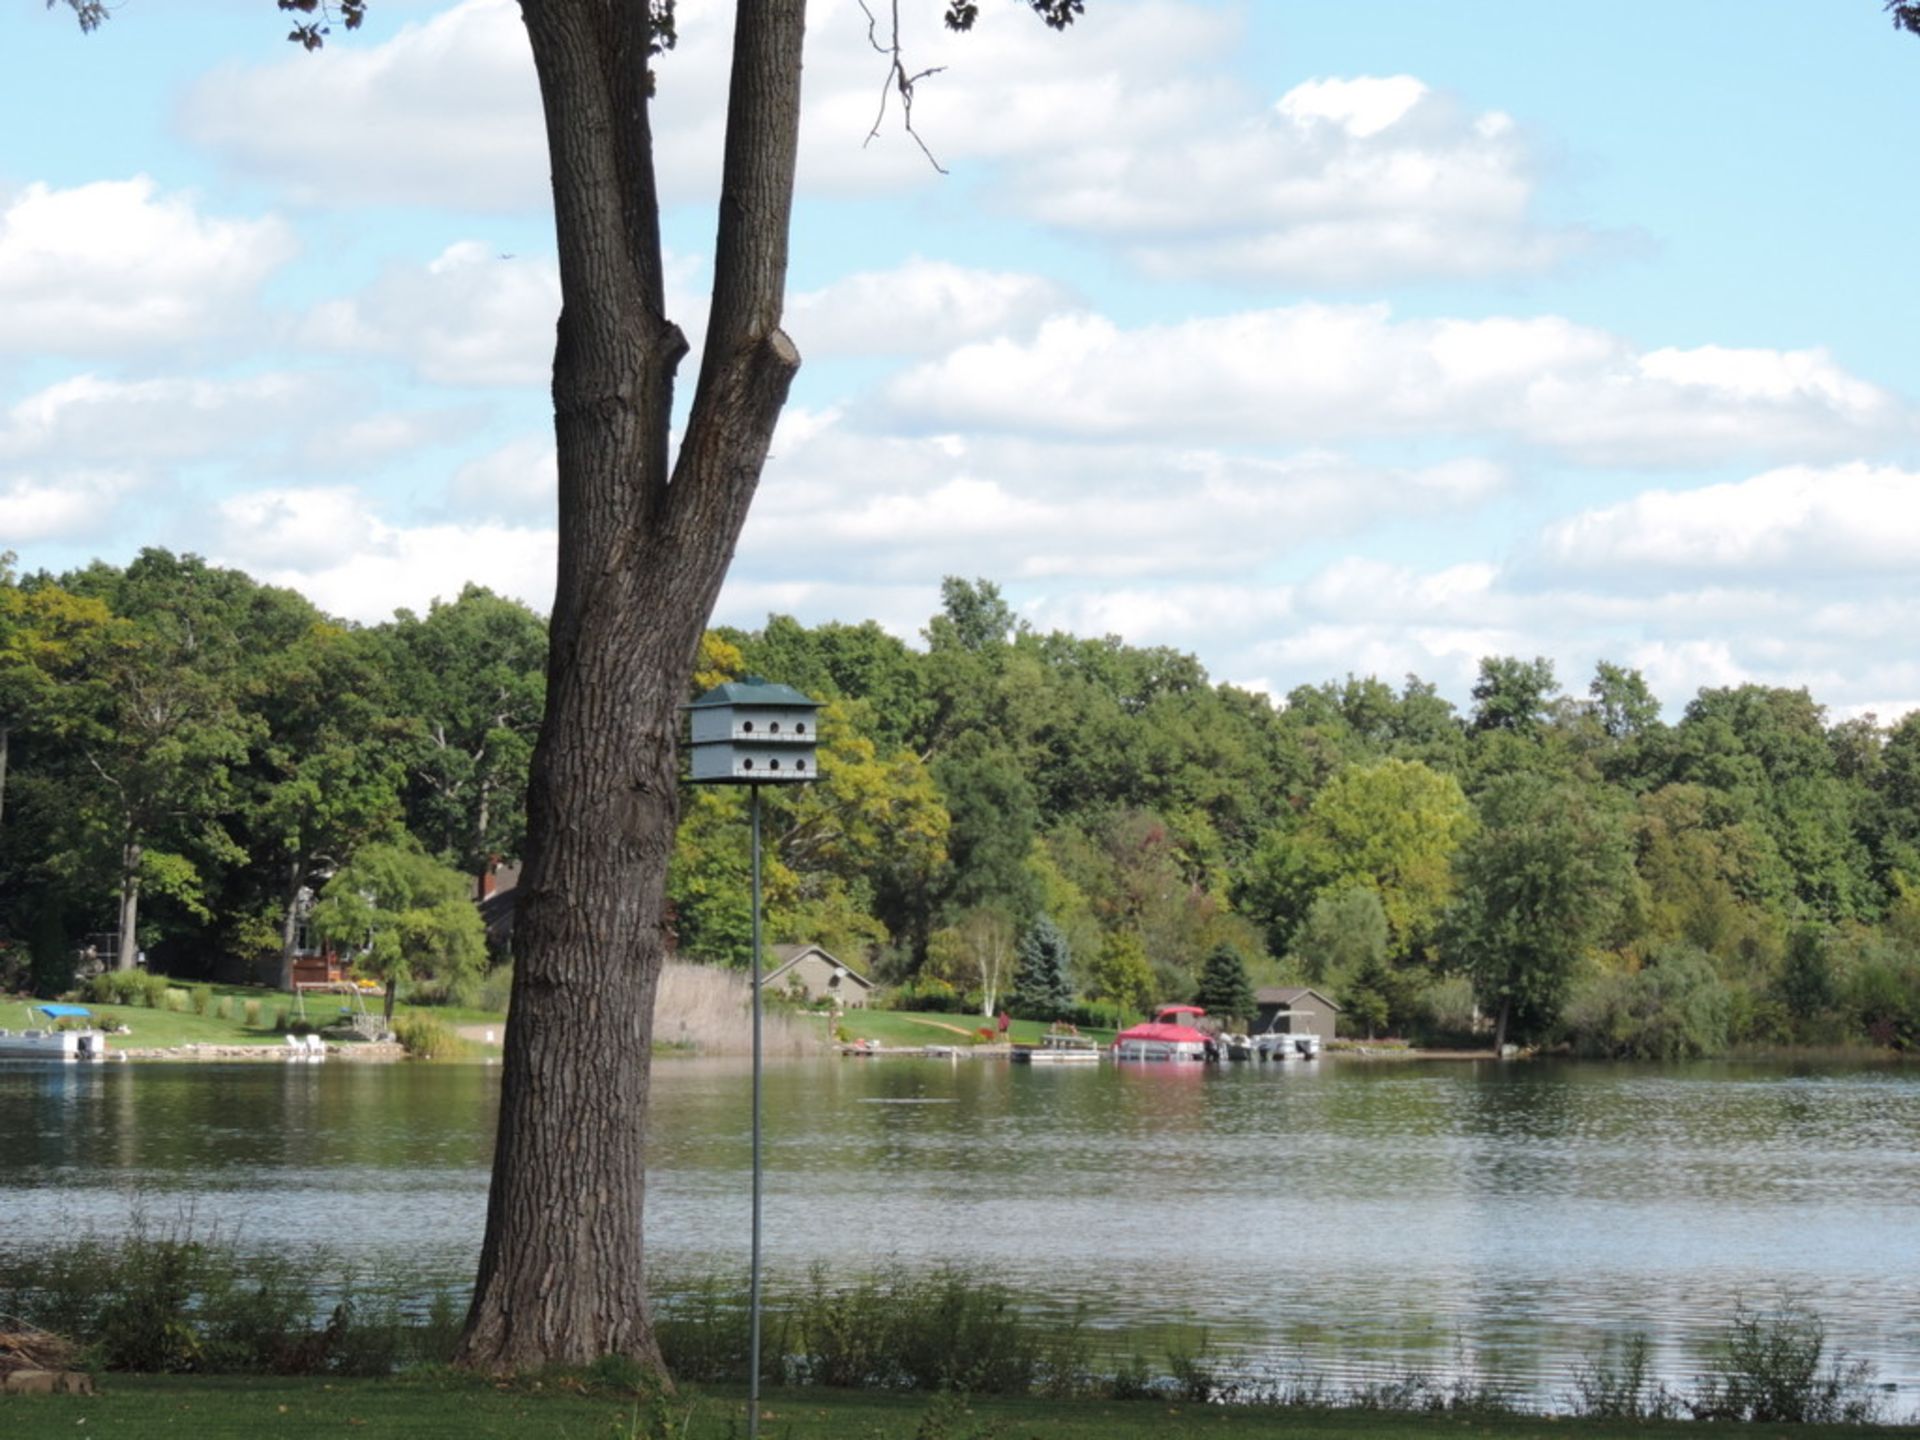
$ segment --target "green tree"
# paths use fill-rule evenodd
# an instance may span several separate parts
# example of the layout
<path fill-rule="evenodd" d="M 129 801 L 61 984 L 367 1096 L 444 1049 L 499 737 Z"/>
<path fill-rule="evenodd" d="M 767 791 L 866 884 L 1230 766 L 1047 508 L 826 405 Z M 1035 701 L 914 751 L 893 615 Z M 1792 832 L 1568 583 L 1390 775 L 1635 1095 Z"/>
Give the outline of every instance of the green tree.
<path fill-rule="evenodd" d="M 1495 1045 L 1503 1045 L 1516 1022 L 1535 1033 L 1554 1022 L 1578 959 L 1602 938 L 1627 901 L 1633 881 L 1627 826 L 1616 805 L 1602 792 L 1524 771 L 1493 781 L 1480 800 L 1480 826 L 1459 853 L 1460 898 L 1452 916 L 1448 952 L 1473 980 L 1480 1005 L 1495 1015 Z"/>
<path fill-rule="evenodd" d="M 404 727 L 384 708 L 385 679 L 377 664 L 378 652 L 363 633 L 318 621 L 297 644 L 265 653 L 245 678 L 248 708 L 263 724 L 243 781 L 242 842 L 254 865 L 270 875 L 268 894 L 277 922 L 281 988 L 290 988 L 301 919 L 317 878 L 331 872 L 371 841 L 396 838 L 401 830 L 404 768 L 395 752 Z"/>
<path fill-rule="evenodd" d="M 55 728 L 71 755 L 73 866 L 116 894 L 117 969 L 133 969 L 140 947 L 143 898 L 161 896 L 196 918 L 205 918 L 208 869 L 246 861 L 228 830 L 236 768 L 244 763 L 258 723 L 240 708 L 239 669 L 249 650 L 286 644 L 313 609 L 290 592 L 267 590 L 238 572 L 209 567 L 199 558 L 149 548 L 122 572 L 100 565 L 66 578 L 66 588 L 101 600 L 126 622 L 90 656 L 85 675 L 67 688 Z"/>
<path fill-rule="evenodd" d="M 1384 969 L 1390 949 L 1390 929 L 1378 891 L 1364 884 L 1323 891 L 1314 901 L 1303 923 L 1295 933 L 1290 954 L 1301 974 L 1313 985 L 1331 985 L 1344 1004 L 1346 984 L 1363 973 Z"/>
<path fill-rule="evenodd" d="M 51 581 L 23 587 L 12 573 L 11 554 L 0 554 L 0 822 L 4 821 L 11 740 L 16 732 L 49 731 L 55 723 L 68 686 L 82 680 L 90 658 L 98 653 L 112 628 L 112 612 L 100 598 L 77 596 Z"/>
<path fill-rule="evenodd" d="M 547 629 L 528 607 L 469 583 L 454 602 L 434 602 L 425 618 L 404 610 L 378 632 L 389 651 L 397 706 L 414 720 L 413 732 L 400 747 L 408 772 L 407 805 L 409 829 L 444 862 L 478 876 L 494 858 L 521 856 L 525 845 L 526 797 L 533 746 L 541 722 L 546 688 Z"/>
<path fill-rule="evenodd" d="M 1243 1026 L 1251 1021 L 1256 1011 L 1254 992 L 1244 958 L 1231 945 L 1220 945 L 1210 952 L 1203 964 L 1201 976 L 1194 1002 L 1223 1021 L 1237 1021 Z"/>
<path fill-rule="evenodd" d="M 1284 945 L 1318 896 L 1358 885 L 1376 890 L 1389 927 L 1391 950 L 1407 956 L 1425 943 L 1453 895 L 1453 856 L 1472 829 L 1473 812 L 1458 782 L 1417 762 L 1386 759 L 1344 768 L 1318 793 L 1297 825 L 1269 834 L 1251 863 L 1242 893 L 1243 904 L 1269 926 L 1270 943 Z"/>
<path fill-rule="evenodd" d="M 1639 670 L 1626 668 L 1601 660 L 1589 688 L 1593 710 L 1605 734 L 1615 741 L 1631 740 L 1648 732 L 1659 723 L 1660 703 L 1652 694 Z"/>
<path fill-rule="evenodd" d="M 397 844 L 373 844 L 362 847 L 327 883 L 312 911 L 311 925 L 318 938 L 356 957 L 356 967 L 385 984 L 384 1018 L 391 1023 L 398 984 L 419 978 L 452 982 L 479 975 L 486 963 L 484 930 L 466 877 L 418 850 Z"/>
<path fill-rule="evenodd" d="M 1022 936 L 1018 948 L 1018 962 L 1009 1007 L 1013 1014 L 1026 1018 L 1045 1020 L 1058 1018 L 1071 1006 L 1073 998 L 1069 977 L 1070 951 L 1065 937 L 1049 917 L 1043 914 L 1038 916 Z"/>
<path fill-rule="evenodd" d="M 1514 657 L 1485 657 L 1480 661 L 1478 678 L 1470 693 L 1474 702 L 1473 725 L 1479 731 L 1502 730 L 1528 734 L 1537 730 L 1545 718 L 1549 702 L 1558 688 L 1553 663 L 1542 656 L 1526 662 Z"/>
<path fill-rule="evenodd" d="M 1128 1011 L 1139 1013 L 1150 1012 L 1155 1003 L 1157 982 L 1142 939 L 1135 931 L 1123 930 L 1107 934 L 1087 968 L 1091 994 L 1096 998 L 1108 1000 Z"/>

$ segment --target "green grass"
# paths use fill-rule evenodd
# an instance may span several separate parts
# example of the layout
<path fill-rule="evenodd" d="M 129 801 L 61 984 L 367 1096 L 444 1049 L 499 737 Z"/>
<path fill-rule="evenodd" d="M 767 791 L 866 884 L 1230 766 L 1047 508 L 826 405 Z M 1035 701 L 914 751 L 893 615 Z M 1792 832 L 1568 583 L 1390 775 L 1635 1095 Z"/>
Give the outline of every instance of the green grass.
<path fill-rule="evenodd" d="M 99 1024 L 110 1029 L 124 1024 L 131 1033 L 113 1038 L 109 1049 L 169 1048 L 192 1044 L 228 1046 L 285 1046 L 283 1036 L 272 1027 L 279 1012 L 293 1013 L 293 996 L 284 992 L 260 987 L 212 986 L 215 1000 L 231 996 L 231 1017 L 152 1009 L 142 1006 L 86 1003 Z M 491 1025 L 504 1032 L 505 1014 L 465 1007 L 413 1006 L 402 1000 L 396 1007 L 396 1018 L 412 1013 L 435 1018 L 450 1026 Z M 323 1028 L 340 1018 L 342 1007 L 351 1005 L 350 997 L 339 995 L 309 995 L 304 1003 L 308 1021 Z M 0 1026 L 20 1029 L 45 1023 L 40 1017 L 30 1018 L 25 997 L 0 997 Z M 260 1003 L 260 1024 L 251 1028 L 244 1023 L 245 1005 L 249 1000 Z M 368 1014 L 379 1014 L 384 996 L 370 991 L 363 998 Z M 474 1054 L 487 1054 L 487 1047 L 474 1043 Z M 190 982 L 181 981 L 178 988 L 192 990 Z"/>
<path fill-rule="evenodd" d="M 367 1381 L 303 1379 L 211 1379 L 109 1375 L 93 1397 L 5 1397 L 0 1404 L 8 1440 L 35 1440 L 39 1437 L 189 1435 L 198 1440 L 324 1434 L 423 1437 L 635 1437 L 661 1433 L 633 1421 L 647 1408 L 612 1390 L 586 1394 L 566 1381 L 502 1386 L 465 1377 L 429 1376 Z M 1698 1422 L 1639 1423 L 1511 1416 L 1260 1409 L 1161 1401 L 956 1400 L 944 1397 L 790 1388 L 762 1395 L 761 1433 L 774 1440 L 911 1440 L 917 1434 L 959 1440 L 1059 1437 L 1063 1440 L 1255 1440 L 1521 1440 L 1552 1435 L 1560 1440 L 1701 1440 Z M 663 1407 L 676 1440 L 736 1440 L 746 1432 L 742 1389 L 685 1389 Z M 1888 1440 L 1920 1434 L 1907 1427 L 1793 1426 L 1793 1440 Z M 1771 1439 L 1782 1427 L 1756 1427 L 1753 1433 Z"/>
<path fill-rule="evenodd" d="M 995 1028 L 996 1022 L 990 1018 L 960 1014 L 903 1012 L 872 1009 L 843 1011 L 840 1023 L 853 1040 L 872 1039 L 887 1046 L 917 1046 L 931 1044 L 965 1045 L 976 1041 L 980 1027 Z M 1013 1020 L 1007 1036 L 1013 1043 L 1036 1044 L 1048 1027 L 1043 1021 Z M 1104 1044 L 1112 1040 L 1114 1031 L 1090 1029 L 1081 1032 Z"/>

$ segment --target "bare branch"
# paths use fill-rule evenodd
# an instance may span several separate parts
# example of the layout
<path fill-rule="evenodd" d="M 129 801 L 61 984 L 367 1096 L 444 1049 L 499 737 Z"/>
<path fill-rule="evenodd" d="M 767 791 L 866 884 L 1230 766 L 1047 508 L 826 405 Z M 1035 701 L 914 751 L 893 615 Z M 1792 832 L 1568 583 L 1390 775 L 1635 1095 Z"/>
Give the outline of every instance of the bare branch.
<path fill-rule="evenodd" d="M 946 67 L 933 67 L 909 73 L 902 58 L 900 41 L 899 0 L 891 0 L 891 43 L 881 43 L 877 19 L 864 0 L 859 1 L 868 21 L 868 39 L 875 51 L 888 58 L 888 70 L 882 86 L 879 106 L 874 123 L 864 144 L 870 144 L 879 134 L 886 115 L 890 92 L 897 91 L 900 97 L 904 130 L 916 143 L 932 167 L 940 174 L 948 173 L 915 129 L 912 113 L 915 87 L 919 81 L 941 72 Z"/>

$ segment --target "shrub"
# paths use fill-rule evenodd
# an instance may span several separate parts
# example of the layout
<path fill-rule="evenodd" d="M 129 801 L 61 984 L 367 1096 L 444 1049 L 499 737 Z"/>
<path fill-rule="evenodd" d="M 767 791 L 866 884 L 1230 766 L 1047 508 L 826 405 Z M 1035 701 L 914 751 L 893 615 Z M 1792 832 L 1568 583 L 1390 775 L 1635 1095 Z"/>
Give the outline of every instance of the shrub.
<path fill-rule="evenodd" d="M 215 1018 L 226 1021 L 231 1021 L 234 1017 L 235 1008 L 234 997 L 230 996 L 221 996 L 217 999 L 213 1011 Z"/>
<path fill-rule="evenodd" d="M 168 997 L 172 989 L 167 977 L 149 972 L 133 971 L 127 973 L 134 977 L 134 983 L 141 1002 L 149 1009 L 158 1010 L 168 1009 Z"/>
<path fill-rule="evenodd" d="M 209 1016 L 214 1012 L 215 998 L 211 985 L 193 985 L 190 992 L 193 1011 L 202 1016 Z"/>
<path fill-rule="evenodd" d="M 1684 1402 L 1695 1419 L 1738 1420 L 1772 1424 L 1865 1424 L 1877 1419 L 1879 1404 L 1871 1390 L 1872 1368 L 1864 1361 L 1851 1361 L 1843 1351 L 1827 1360 L 1825 1324 L 1817 1316 L 1791 1305 L 1774 1314 L 1762 1315 L 1740 1308 L 1713 1356 L 1708 1373 L 1696 1378 L 1694 1391 Z"/>
<path fill-rule="evenodd" d="M 262 1018 L 263 1006 L 261 1000 L 248 998 L 243 1003 L 243 1022 L 246 1027 L 260 1029 Z"/>
<path fill-rule="evenodd" d="M 190 1013 L 194 1007 L 192 995 L 185 989 L 166 987 L 163 992 L 162 1005 L 154 1008 L 162 1008 L 171 1013 Z"/>
<path fill-rule="evenodd" d="M 1644 969 L 1633 975 L 1605 974 L 1583 986 L 1570 998 L 1562 1019 L 1572 1044 L 1579 1053 L 1603 1057 L 1672 1060 L 1721 1054 L 1728 1043 L 1731 1009 L 1728 991 L 1707 956 L 1684 945 L 1668 945 L 1655 952 Z"/>
<path fill-rule="evenodd" d="M 513 977 L 513 966 L 509 963 L 495 967 L 489 971 L 480 983 L 478 1001 L 479 1008 L 490 1011 L 503 1013 L 508 1009 Z"/>
<path fill-rule="evenodd" d="M 424 1059 L 441 1058 L 454 1058 L 466 1052 L 466 1047 L 453 1028 L 437 1018 L 423 1015 L 402 1015 L 395 1018 L 393 1026 L 395 1037 L 409 1055 Z"/>
<path fill-rule="evenodd" d="M 1423 1045 L 1449 1045 L 1463 1048 L 1487 1043 L 1481 1033 L 1471 981 L 1463 976 L 1454 975 L 1435 980 L 1421 995 L 1417 1009 L 1415 1037 Z"/>
<path fill-rule="evenodd" d="M 0 1257 L 0 1313 L 71 1338 L 88 1349 L 93 1363 L 114 1371 L 384 1375 L 409 1362 L 441 1362 L 450 1357 L 461 1314 L 452 1296 L 440 1291 L 410 1309 L 394 1293 L 365 1294 L 344 1270 L 328 1288 L 334 1301 L 325 1323 L 316 1326 L 318 1288 L 309 1277 L 330 1264 L 324 1254 L 308 1256 L 303 1270 L 281 1256 L 244 1253 L 214 1232 L 195 1234 L 190 1221 L 157 1235 L 137 1216 L 128 1235 L 111 1243 L 93 1238 L 38 1248 L 29 1255 Z"/>
<path fill-rule="evenodd" d="M 964 993 L 948 982 L 932 977 L 917 977 L 887 991 L 883 1003 L 888 1010 L 927 1013 L 979 1013 L 980 1003 L 978 996 Z"/>
<path fill-rule="evenodd" d="M 1637 1332 L 1577 1361 L 1573 1371 L 1574 1392 L 1567 1399 L 1573 1414 L 1589 1419 L 1664 1420 L 1677 1416 L 1681 1401 L 1666 1385 L 1650 1380 L 1651 1345 L 1646 1334 Z"/>

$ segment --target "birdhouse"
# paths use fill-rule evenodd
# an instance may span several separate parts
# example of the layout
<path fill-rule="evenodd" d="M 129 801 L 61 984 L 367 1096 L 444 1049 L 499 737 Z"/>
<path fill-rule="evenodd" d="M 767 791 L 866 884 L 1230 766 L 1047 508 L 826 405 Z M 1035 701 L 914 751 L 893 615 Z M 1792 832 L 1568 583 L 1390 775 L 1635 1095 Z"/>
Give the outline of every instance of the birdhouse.
<path fill-rule="evenodd" d="M 816 714 L 821 705 L 788 686 L 749 676 L 744 681 L 723 683 L 686 706 L 690 714 L 690 780 L 696 783 L 799 783 L 816 779 Z"/>

